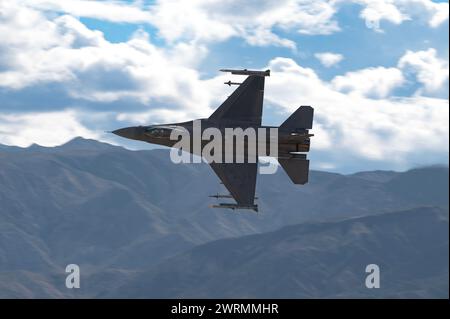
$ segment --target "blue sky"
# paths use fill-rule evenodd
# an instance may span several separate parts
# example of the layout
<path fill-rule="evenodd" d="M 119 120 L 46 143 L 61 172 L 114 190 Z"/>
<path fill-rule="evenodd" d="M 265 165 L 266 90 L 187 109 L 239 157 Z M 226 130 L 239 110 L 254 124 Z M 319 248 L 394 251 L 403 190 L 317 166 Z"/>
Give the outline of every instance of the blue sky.
<path fill-rule="evenodd" d="M 267 80 L 263 123 L 273 125 L 279 124 L 300 105 L 313 105 L 316 113 L 311 155 L 313 168 L 344 172 L 374 169 L 404 170 L 415 166 L 448 163 L 448 2 L 424 0 L 360 0 L 314 1 L 302 0 L 229 2 L 217 1 L 95 1 L 75 0 L 55 1 L 23 0 L 0 4 L 0 30 L 3 40 L 0 46 L 0 143 L 23 146 L 35 143 L 48 146 L 59 145 L 77 136 L 97 139 L 137 149 L 150 147 L 142 143 L 133 143 L 109 135 L 103 132 L 125 126 L 179 121 L 208 116 L 231 91 L 221 83 L 231 77 L 218 73 L 219 68 L 230 67 L 264 69 L 270 67 L 273 75 Z"/>

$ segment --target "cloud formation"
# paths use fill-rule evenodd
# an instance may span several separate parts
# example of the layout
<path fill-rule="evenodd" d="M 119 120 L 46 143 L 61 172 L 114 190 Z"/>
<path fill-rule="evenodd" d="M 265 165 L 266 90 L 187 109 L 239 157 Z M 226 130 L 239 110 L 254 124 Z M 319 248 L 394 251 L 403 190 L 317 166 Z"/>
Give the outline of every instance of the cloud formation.
<path fill-rule="evenodd" d="M 49 0 L 21 0 L 20 5 L 46 11 L 66 13 L 76 17 L 85 17 L 120 23 L 134 23 L 149 24 L 157 28 L 159 35 L 169 43 L 182 41 L 207 42 L 224 41 L 232 37 L 240 37 L 252 45 L 263 46 L 276 45 L 296 49 L 296 44 L 290 39 L 278 35 L 273 31 L 276 29 L 308 35 L 328 35 L 341 30 L 335 16 L 343 6 L 350 4 L 359 4 L 362 8 L 359 16 L 364 20 L 378 23 L 383 20 L 396 24 L 413 19 L 421 19 L 433 29 L 448 20 L 448 3 L 435 3 L 430 0 L 331 0 L 255 0 L 243 2 L 238 0 L 223 1 L 219 0 L 195 0 L 191 1 L 175 0 L 159 0 L 147 5 L 140 1 L 130 2 L 125 1 Z"/>
<path fill-rule="evenodd" d="M 408 50 L 402 58 L 400 59 L 398 64 L 399 68 L 403 69 L 414 74 L 418 82 L 424 86 L 419 90 L 418 94 L 427 93 L 432 93 L 441 90 L 443 86 L 448 87 L 449 71 L 449 61 L 437 57 L 437 51 L 433 48 L 429 48 L 428 50 L 418 51 L 416 52 Z"/>
<path fill-rule="evenodd" d="M 327 149 L 331 153 L 351 154 L 373 160 L 385 160 L 387 156 L 391 162 L 404 163 L 419 150 L 423 152 L 440 150 L 448 153 L 449 113 L 448 100 L 420 96 L 404 98 L 373 99 L 360 94 L 343 93 L 335 89 L 334 84 L 322 81 L 313 70 L 299 65 L 291 59 L 283 58 L 276 58 L 269 63 L 273 76 L 268 83 L 270 87 L 267 91 L 266 98 L 272 103 L 284 109 L 289 113 L 294 111 L 300 104 L 308 103 L 315 107 L 315 128 L 314 147 Z M 371 89 L 382 92 L 385 84 L 381 83 L 379 88 Z"/>
<path fill-rule="evenodd" d="M 341 54 L 329 52 L 323 52 L 321 53 L 316 53 L 314 56 L 319 60 L 322 65 L 326 67 L 330 67 L 335 65 L 344 59 L 343 55 Z"/>
<path fill-rule="evenodd" d="M 233 90 L 222 85 L 231 76 L 213 73 L 206 76 L 199 71 L 199 65 L 209 57 L 210 43 L 238 37 L 255 46 L 279 46 L 297 49 L 297 44 L 288 38 L 290 33 L 327 35 L 341 30 L 334 17 L 343 1 L 284 1 L 281 6 L 278 1 L 258 2 L 259 11 L 255 12 L 253 3 L 242 6 L 236 2 L 208 1 L 181 2 L 175 1 L 157 2 L 151 5 L 111 1 L 100 2 L 79 0 L 59 1 L 25 1 L 0 3 L 0 94 L 3 98 L 0 107 L 0 143 L 25 146 L 34 143 L 50 146 L 62 143 L 75 136 L 105 139 L 101 129 L 87 119 L 117 127 L 128 125 L 173 122 L 208 116 Z M 327 79 L 297 59 L 274 56 L 265 60 L 273 73 L 266 83 L 266 105 L 287 116 L 301 104 L 311 104 L 316 110 L 314 129 L 314 150 L 327 153 L 324 157 L 335 158 L 344 152 L 362 160 L 387 161 L 406 166 L 417 153 L 448 154 L 448 99 L 438 98 L 448 94 L 448 59 L 439 56 L 434 48 L 409 50 L 392 65 L 367 67 L 350 70 Z M 362 7 L 361 16 L 387 20 L 397 24 L 412 18 L 422 9 L 429 27 L 436 27 L 448 19 L 442 11 L 445 6 L 424 0 L 405 2 L 391 0 L 377 3 L 356 0 Z M 89 17 L 115 22 L 146 23 L 156 26 L 158 34 L 166 41 L 164 46 L 156 46 L 149 34 L 139 29 L 126 41 L 118 43 L 109 42 L 102 32 L 87 28 L 77 17 Z M 326 68 L 338 64 L 344 56 L 330 52 L 319 52 L 315 56 Z M 396 97 L 395 91 L 412 84 L 418 88 L 411 97 Z M 53 103 L 54 111 L 46 109 L 47 103 Z M 39 91 L 38 100 L 32 93 Z"/>
<path fill-rule="evenodd" d="M 389 95 L 394 88 L 401 86 L 404 82 L 404 78 L 400 69 L 393 68 L 378 67 L 374 68 L 373 67 L 351 72 L 348 72 L 344 75 L 336 76 L 332 81 L 332 87 L 336 90 L 341 92 L 348 93 L 351 95 L 356 94 L 368 97 L 383 98 Z"/>
<path fill-rule="evenodd" d="M 136 32 L 128 42 L 112 43 L 106 40 L 101 32 L 89 29 L 77 19 L 69 15 L 61 15 L 51 20 L 38 11 L 28 8 L 18 8 L 15 4 L 2 5 L 2 16 L 0 22 L 0 32 L 5 35 L 0 44 L 0 53 L 5 64 L 0 68 L 0 88 L 16 91 L 32 86 L 55 83 L 60 83 L 69 96 L 75 99 L 106 103 L 121 100 L 134 100 L 144 105 L 151 100 L 165 108 L 185 106 L 194 115 L 202 114 L 209 101 L 208 96 L 201 90 L 198 72 L 192 68 L 207 51 L 204 46 L 187 43 L 181 43 L 169 48 L 158 48 L 150 42 L 147 34 L 142 31 Z"/>
<path fill-rule="evenodd" d="M 42 112 L 19 114 L 0 114 L 0 143 L 2 144 L 26 147 L 33 143 L 36 143 L 43 146 L 53 146 L 60 145 L 75 137 L 80 136 L 86 138 L 98 139 L 100 135 L 87 128 L 81 124 L 76 112 L 69 110 L 54 112 Z"/>
<path fill-rule="evenodd" d="M 383 20 L 385 20 L 397 25 L 409 20 L 415 19 L 423 21 L 431 27 L 436 28 L 446 21 L 448 21 L 449 9 L 449 3 L 436 3 L 430 0 L 379 0 L 375 1 L 371 0 L 351 0 L 355 3 L 359 4 L 364 7 L 360 14 L 360 17 L 373 23 L 377 23 Z"/>

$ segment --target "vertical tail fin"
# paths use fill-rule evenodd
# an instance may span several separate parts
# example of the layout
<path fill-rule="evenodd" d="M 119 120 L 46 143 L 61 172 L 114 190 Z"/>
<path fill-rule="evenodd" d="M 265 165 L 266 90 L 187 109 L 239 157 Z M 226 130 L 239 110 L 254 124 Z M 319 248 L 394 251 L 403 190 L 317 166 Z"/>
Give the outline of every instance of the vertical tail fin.
<path fill-rule="evenodd" d="M 310 106 L 300 106 L 278 129 L 282 130 L 305 129 L 311 129 L 313 124 L 313 117 L 314 109 Z"/>

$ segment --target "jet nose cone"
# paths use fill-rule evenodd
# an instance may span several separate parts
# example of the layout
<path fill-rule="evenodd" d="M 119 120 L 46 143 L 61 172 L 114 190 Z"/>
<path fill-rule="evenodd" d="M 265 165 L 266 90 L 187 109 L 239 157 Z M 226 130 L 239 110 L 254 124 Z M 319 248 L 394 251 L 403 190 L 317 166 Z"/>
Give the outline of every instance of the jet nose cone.
<path fill-rule="evenodd" d="M 126 127 L 128 128 L 124 128 L 112 131 L 113 134 L 126 138 L 131 139 L 139 139 L 141 134 L 141 131 L 139 127 Z"/>

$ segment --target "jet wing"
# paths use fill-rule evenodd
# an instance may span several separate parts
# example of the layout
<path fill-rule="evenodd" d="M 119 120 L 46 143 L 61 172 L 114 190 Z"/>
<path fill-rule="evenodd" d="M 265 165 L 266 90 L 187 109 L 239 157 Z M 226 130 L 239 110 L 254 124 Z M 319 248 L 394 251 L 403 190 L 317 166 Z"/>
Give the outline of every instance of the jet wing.
<path fill-rule="evenodd" d="M 227 123 L 235 121 L 238 122 L 245 122 L 246 126 L 260 126 L 261 124 L 264 89 L 264 76 L 250 75 L 222 104 L 209 118 L 209 120 L 220 122 L 221 121 Z"/>
<path fill-rule="evenodd" d="M 257 163 L 213 163 L 210 164 L 215 173 L 216 173 L 227 189 L 240 207 L 249 207 L 254 206 L 255 191 L 256 187 L 257 167 Z"/>

